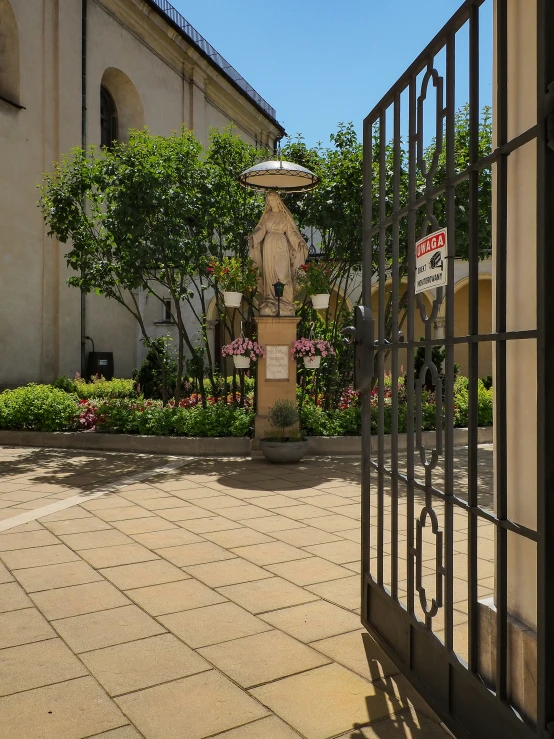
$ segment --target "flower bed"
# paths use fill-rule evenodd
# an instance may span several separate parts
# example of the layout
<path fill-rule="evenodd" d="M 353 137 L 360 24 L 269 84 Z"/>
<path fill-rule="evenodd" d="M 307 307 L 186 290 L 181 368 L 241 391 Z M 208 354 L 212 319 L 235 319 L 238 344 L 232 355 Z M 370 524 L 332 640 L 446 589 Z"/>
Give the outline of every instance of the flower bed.
<path fill-rule="evenodd" d="M 252 435 L 254 416 L 252 393 L 242 399 L 243 407 L 239 405 L 240 398 L 231 394 L 224 398 L 207 397 L 207 406 L 203 407 L 201 395 L 193 393 L 182 400 L 177 407 L 171 401 L 165 408 L 160 401 L 138 398 L 82 398 L 53 386 L 32 384 L 13 390 L 8 390 L 0 394 L 0 429 L 10 430 L 61 431 L 74 431 L 152 435 L 171 435 L 193 437 L 247 437 Z M 310 436 L 348 436 L 361 434 L 361 412 L 358 394 L 349 387 L 343 393 L 337 408 L 325 411 L 322 396 L 305 398 L 300 411 L 301 432 Z M 454 420 L 457 427 L 467 427 L 469 402 L 467 378 L 459 377 L 455 383 L 454 402 Z M 493 391 L 479 380 L 478 391 L 478 426 L 491 426 L 493 421 Z M 435 429 L 436 409 L 434 393 L 422 391 L 422 430 Z M 393 420 L 392 389 L 390 385 L 384 388 L 384 430 L 388 435 L 392 430 Z M 407 410 L 405 386 L 399 386 L 398 431 L 403 434 L 407 429 Z M 372 433 L 378 433 L 378 390 L 372 392 L 371 412 Z"/>

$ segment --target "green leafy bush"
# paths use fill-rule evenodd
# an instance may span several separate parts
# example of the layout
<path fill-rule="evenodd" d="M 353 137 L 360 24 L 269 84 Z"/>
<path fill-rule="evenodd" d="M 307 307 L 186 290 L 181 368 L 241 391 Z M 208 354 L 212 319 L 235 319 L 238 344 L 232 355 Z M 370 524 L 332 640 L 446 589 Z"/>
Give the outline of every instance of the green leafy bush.
<path fill-rule="evenodd" d="M 77 397 L 50 385 L 31 384 L 12 390 L 7 390 L 0 394 L 0 429 L 12 429 L 44 431 L 48 432 L 69 430 L 76 427 L 77 419 L 79 414 Z"/>
<path fill-rule="evenodd" d="M 117 379 L 107 380 L 103 377 L 93 377 L 89 383 L 78 375 L 73 379 L 66 375 L 59 377 L 52 386 L 67 393 L 73 394 L 84 400 L 110 398 L 134 398 L 138 397 L 138 393 L 135 381 L 131 379 Z"/>
<path fill-rule="evenodd" d="M 242 437 L 251 435 L 255 412 L 248 410 L 219 404 L 204 408 L 200 406 L 187 409 L 179 408 L 174 411 L 173 424 L 173 430 L 175 434 L 193 437 Z"/>

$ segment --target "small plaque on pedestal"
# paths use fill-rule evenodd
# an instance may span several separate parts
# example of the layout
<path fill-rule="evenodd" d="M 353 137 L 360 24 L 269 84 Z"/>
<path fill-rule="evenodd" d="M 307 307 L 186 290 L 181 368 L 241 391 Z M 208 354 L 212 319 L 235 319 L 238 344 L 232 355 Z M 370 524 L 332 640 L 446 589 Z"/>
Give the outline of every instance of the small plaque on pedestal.
<path fill-rule="evenodd" d="M 288 345 L 268 345 L 266 348 L 266 380 L 289 380 L 289 351 L 290 349 Z"/>

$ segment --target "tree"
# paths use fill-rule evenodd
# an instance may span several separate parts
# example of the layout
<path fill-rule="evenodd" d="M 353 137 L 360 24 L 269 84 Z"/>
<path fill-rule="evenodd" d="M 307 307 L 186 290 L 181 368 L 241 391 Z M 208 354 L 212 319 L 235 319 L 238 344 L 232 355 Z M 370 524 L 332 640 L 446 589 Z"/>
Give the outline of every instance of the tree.
<path fill-rule="evenodd" d="M 237 181 L 239 173 L 257 161 L 260 151 L 240 140 L 231 129 L 211 132 L 210 144 L 206 153 L 192 132 L 183 129 L 169 137 L 151 136 L 147 130 L 132 132 L 129 141 L 99 152 L 93 147 L 85 151 L 77 147 L 45 176 L 40 204 L 50 235 L 71 246 L 66 256 L 69 267 L 77 272 L 68 282 L 86 292 L 95 292 L 117 301 L 138 320 L 144 341 L 152 352 L 157 353 L 157 344 L 149 338 L 138 294 L 144 290 L 162 302 L 169 292 L 171 299 L 171 315 L 178 331 L 176 401 L 180 399 L 185 351 L 196 357 L 200 350 L 208 359 L 206 367 L 214 396 L 219 390 L 213 374 L 215 365 L 206 340 L 206 291 L 211 287 L 206 270 L 209 256 L 233 252 L 246 256 L 247 246 L 245 236 L 253 228 L 263 209 L 263 199 L 242 189 Z M 203 346 L 198 347 L 183 314 L 184 304 L 189 306 L 202 330 Z M 160 355 L 159 362 L 166 402 L 165 366 Z M 200 391 L 205 396 L 204 383 L 200 381 Z"/>
<path fill-rule="evenodd" d="M 289 141 L 283 149 L 283 157 L 312 169 L 320 178 L 320 185 L 314 190 L 287 202 L 302 228 L 313 227 L 321 233 L 321 245 L 327 258 L 332 261 L 334 286 L 343 297 L 351 293 L 353 279 L 361 269 L 362 253 L 363 151 L 352 124 L 340 123 L 336 134 L 330 136 L 331 147 L 323 147 L 321 143 L 309 149 L 300 135 L 295 141 Z M 395 169 L 398 174 L 398 205 L 400 210 L 409 204 L 409 179 L 408 154 L 402 140 L 398 149 L 400 158 L 396 162 L 393 142 L 386 142 L 384 156 L 385 171 L 381 171 L 380 140 L 375 129 L 373 143 L 372 223 L 375 227 L 380 221 L 382 204 L 387 217 L 392 214 L 394 201 Z M 491 254 L 492 243 L 492 175 L 490 169 L 483 169 L 479 177 L 479 259 Z M 469 184 L 467 179 L 457 184 L 455 192 L 456 258 L 469 259 Z M 469 165 L 469 105 L 464 105 L 456 112 L 454 142 L 456 172 L 464 171 Z M 479 126 L 479 158 L 486 157 L 492 150 L 491 108 L 484 107 Z M 408 273 L 408 241 L 407 218 L 399 222 L 398 280 L 402 280 Z M 393 243 L 391 228 L 385 230 L 385 273 L 390 276 L 393 266 Z M 446 145 L 438 156 L 438 165 L 433 185 L 439 187 L 446 180 Z M 385 307 L 385 337 L 390 341 L 393 331 L 392 297 L 389 293 Z M 439 222 L 445 223 L 446 200 L 442 195 L 434 201 L 434 213 Z M 398 328 L 402 327 L 407 315 L 407 292 L 399 300 Z M 377 236 L 373 241 L 372 261 L 373 273 L 377 275 L 379 266 L 379 240 Z M 335 331 L 325 328 L 327 337 L 336 340 L 341 321 L 332 316 Z M 417 171 L 416 191 L 421 197 L 426 189 L 422 173 Z M 421 229 L 426 214 L 419 209 L 416 215 L 416 234 Z M 434 140 L 425 150 L 424 157 L 427 162 L 431 161 L 436 145 Z M 331 380 L 328 376 L 328 395 L 331 396 Z M 384 203 L 380 203 L 382 188 L 385 194 Z"/>

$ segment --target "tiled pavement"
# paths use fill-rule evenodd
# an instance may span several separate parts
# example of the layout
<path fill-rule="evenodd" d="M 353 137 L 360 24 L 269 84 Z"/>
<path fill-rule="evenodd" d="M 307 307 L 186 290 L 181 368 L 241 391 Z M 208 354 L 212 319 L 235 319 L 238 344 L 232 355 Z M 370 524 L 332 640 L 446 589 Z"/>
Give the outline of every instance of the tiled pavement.
<path fill-rule="evenodd" d="M 159 457 L 32 450 L 0 449 L 0 512 L 3 524 L 23 511 L 35 510 L 36 520 L 0 533 L 0 737 L 12 739 L 199 739 L 216 736 L 227 739 L 347 739 L 430 739 L 447 736 L 432 714 L 361 627 L 359 617 L 359 460 L 308 460 L 297 466 L 272 466 L 257 460 L 182 460 L 182 465 L 162 474 L 153 472 L 170 461 Z M 87 501 L 87 494 L 139 470 L 143 480 Z M 84 496 L 81 503 L 44 517 L 39 509 L 75 494 Z"/>

